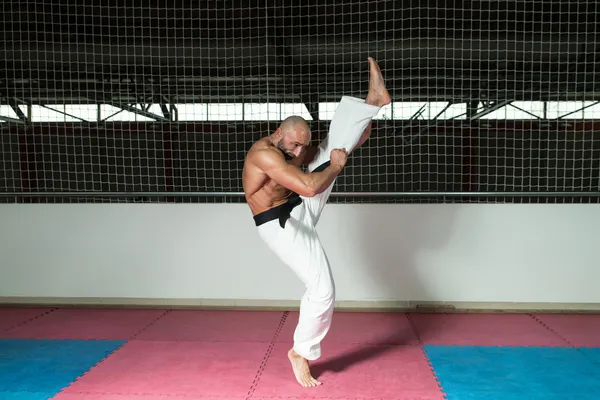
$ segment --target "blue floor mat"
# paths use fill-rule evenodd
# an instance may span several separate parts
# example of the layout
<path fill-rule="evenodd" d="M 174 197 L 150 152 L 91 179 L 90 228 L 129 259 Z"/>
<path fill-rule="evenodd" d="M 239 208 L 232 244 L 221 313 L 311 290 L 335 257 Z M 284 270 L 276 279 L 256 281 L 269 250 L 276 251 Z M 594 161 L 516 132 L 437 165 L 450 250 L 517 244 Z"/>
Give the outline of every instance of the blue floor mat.
<path fill-rule="evenodd" d="M 4 392 L 0 391 L 0 399 L 5 400 L 44 400 L 51 399 L 56 393 L 50 393 L 28 392 Z"/>
<path fill-rule="evenodd" d="M 54 395 L 122 345 L 126 341 L 84 340 L 48 340 L 0 339 L 0 392 L 12 392 L 10 399 L 31 399 L 48 398 L 47 394 Z"/>
<path fill-rule="evenodd" d="M 589 359 L 600 367 L 600 348 L 580 348 L 579 351 L 583 354 Z"/>
<path fill-rule="evenodd" d="M 597 400 L 600 389 L 600 366 L 580 351 L 585 350 L 599 359 L 598 349 L 519 347 L 447 346 L 438 346 L 428 345 L 424 348 L 440 384 L 449 400 L 501 400 L 571 400 Z"/>

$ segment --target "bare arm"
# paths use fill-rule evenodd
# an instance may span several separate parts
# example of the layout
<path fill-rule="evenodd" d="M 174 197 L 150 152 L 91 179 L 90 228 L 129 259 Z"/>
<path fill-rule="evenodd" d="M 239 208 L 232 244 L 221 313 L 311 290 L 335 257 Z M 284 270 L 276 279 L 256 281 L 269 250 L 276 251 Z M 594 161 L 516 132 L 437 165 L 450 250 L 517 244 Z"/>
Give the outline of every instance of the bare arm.
<path fill-rule="evenodd" d="M 270 149 L 265 149 L 258 152 L 255 156 L 254 164 L 260 168 L 273 180 L 284 187 L 297 193 L 302 196 L 311 197 L 324 191 L 335 179 L 342 169 L 342 167 L 332 164 L 324 170 L 320 172 L 306 173 L 295 166 L 288 164 L 280 154 Z"/>

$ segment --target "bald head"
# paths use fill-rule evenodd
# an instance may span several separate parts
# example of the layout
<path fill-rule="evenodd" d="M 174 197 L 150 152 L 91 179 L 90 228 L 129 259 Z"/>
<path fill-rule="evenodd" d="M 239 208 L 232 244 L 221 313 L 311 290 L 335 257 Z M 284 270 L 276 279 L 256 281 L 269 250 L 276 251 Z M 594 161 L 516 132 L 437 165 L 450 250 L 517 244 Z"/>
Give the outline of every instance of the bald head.
<path fill-rule="evenodd" d="M 310 135 L 310 131 L 306 121 L 303 117 L 294 115 L 287 118 L 280 123 L 280 128 L 285 132 L 293 131 L 297 129 L 306 130 Z"/>
<path fill-rule="evenodd" d="M 275 133 L 276 146 L 286 154 L 291 157 L 298 157 L 305 147 L 309 145 L 311 138 L 311 134 L 309 126 L 305 119 L 300 116 L 295 115 L 284 119 Z"/>

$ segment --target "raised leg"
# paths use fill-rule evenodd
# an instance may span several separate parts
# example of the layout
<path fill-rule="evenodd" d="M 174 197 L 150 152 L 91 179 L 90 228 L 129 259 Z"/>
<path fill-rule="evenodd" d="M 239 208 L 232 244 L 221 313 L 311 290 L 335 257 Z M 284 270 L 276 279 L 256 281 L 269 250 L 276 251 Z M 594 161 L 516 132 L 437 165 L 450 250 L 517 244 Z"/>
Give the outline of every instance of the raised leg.
<path fill-rule="evenodd" d="M 379 112 L 381 108 L 391 102 L 391 98 L 387 90 L 380 70 L 375 60 L 369 57 L 370 71 L 369 90 L 366 100 L 347 96 L 343 96 L 332 119 L 327 137 L 319 144 L 317 153 L 308 167 L 309 172 L 325 168 L 330 160 L 330 154 L 333 149 L 343 148 L 349 153 L 360 143 L 364 132 L 370 128 L 371 121 Z M 306 200 L 313 216 L 313 221 L 316 225 L 333 189 L 334 182 L 323 192 Z"/>

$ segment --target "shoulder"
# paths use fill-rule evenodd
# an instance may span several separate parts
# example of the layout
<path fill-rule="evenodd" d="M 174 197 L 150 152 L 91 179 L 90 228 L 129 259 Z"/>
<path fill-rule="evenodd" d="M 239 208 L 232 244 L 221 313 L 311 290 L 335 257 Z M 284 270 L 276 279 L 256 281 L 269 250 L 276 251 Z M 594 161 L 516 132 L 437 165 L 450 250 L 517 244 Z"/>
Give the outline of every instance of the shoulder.
<path fill-rule="evenodd" d="M 251 149 L 248 153 L 246 161 L 251 164 L 262 169 L 267 169 L 275 167 L 285 163 L 285 159 L 282 153 L 273 146 L 263 143 L 257 142 Z"/>

